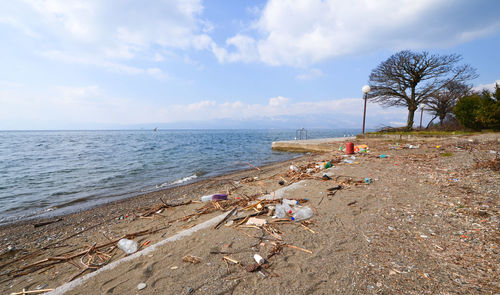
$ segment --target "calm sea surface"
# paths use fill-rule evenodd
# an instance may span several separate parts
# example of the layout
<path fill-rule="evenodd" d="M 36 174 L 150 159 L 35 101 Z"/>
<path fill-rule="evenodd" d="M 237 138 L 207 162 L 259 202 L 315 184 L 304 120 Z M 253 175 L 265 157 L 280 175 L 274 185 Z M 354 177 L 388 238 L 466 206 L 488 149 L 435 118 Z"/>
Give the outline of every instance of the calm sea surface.
<path fill-rule="evenodd" d="M 156 190 L 230 172 L 249 168 L 247 161 L 256 166 L 289 159 L 301 155 L 296 153 L 278 152 L 270 150 L 272 141 L 293 139 L 296 134 L 295 130 L 160 130 L 155 132 L 149 131 L 0 131 L 0 223 L 26 218 L 66 213 L 129 196 Z M 342 137 L 346 134 L 354 134 L 360 130 L 308 130 L 309 138 Z"/>

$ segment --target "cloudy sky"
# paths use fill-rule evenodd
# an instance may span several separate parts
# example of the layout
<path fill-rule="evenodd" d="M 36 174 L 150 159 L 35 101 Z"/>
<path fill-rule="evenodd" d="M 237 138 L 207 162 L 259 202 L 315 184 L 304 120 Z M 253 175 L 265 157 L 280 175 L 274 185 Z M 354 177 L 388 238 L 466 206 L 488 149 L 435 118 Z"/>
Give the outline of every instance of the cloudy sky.
<path fill-rule="evenodd" d="M 366 84 L 371 70 L 392 54 L 402 49 L 425 50 L 440 54 L 459 53 L 465 61 L 477 69 L 480 77 L 472 82 L 477 87 L 489 87 L 500 78 L 500 17 L 500 1 L 492 0 L 370 0 L 358 1 L 326 0 L 212 1 L 192 0 L 139 1 L 125 0 L 7 0 L 0 3 L 0 129 L 97 129 L 151 126 L 230 128 L 297 127 L 360 128 L 363 106 L 361 87 Z M 367 122 L 369 127 L 403 124 L 407 118 L 406 110 L 395 108 L 384 109 L 375 104 L 369 104 Z"/>

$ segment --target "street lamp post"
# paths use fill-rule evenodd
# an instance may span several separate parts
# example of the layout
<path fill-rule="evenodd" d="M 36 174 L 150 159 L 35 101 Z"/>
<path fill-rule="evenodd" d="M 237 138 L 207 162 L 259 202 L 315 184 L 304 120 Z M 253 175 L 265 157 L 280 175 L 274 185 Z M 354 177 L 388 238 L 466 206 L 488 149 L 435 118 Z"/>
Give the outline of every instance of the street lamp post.
<path fill-rule="evenodd" d="M 421 108 L 421 112 L 420 125 L 420 129 L 422 129 L 422 121 L 424 109 L 426 107 L 424 103 Z"/>
<path fill-rule="evenodd" d="M 366 111 L 367 95 L 370 91 L 371 89 L 369 85 L 366 85 L 362 87 L 362 91 L 364 94 L 364 105 L 363 122 L 362 132 L 364 135 L 365 131 L 365 123 Z"/>

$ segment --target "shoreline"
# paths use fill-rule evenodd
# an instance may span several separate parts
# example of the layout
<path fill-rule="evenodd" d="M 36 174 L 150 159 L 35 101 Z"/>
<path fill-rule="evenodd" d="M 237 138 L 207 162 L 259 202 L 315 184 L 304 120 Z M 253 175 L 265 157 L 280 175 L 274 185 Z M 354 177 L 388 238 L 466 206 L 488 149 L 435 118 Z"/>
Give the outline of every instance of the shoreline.
<path fill-rule="evenodd" d="M 124 201 L 141 196 L 160 193 L 171 189 L 193 184 L 200 181 L 208 181 L 217 178 L 245 172 L 255 168 L 246 168 L 236 169 L 232 171 L 226 171 L 215 173 L 207 177 L 201 176 L 191 180 L 176 184 L 177 179 L 169 185 L 164 187 L 157 187 L 146 192 L 140 191 L 136 191 L 110 196 L 99 196 L 103 198 L 109 198 L 109 201 L 104 201 L 101 203 L 85 205 L 85 208 L 77 209 L 79 208 L 57 210 L 66 207 L 73 207 L 67 203 L 55 206 L 56 209 L 48 211 L 43 211 L 32 216 L 16 217 L 6 217 L 5 221 L 0 222 L 0 229 L 4 226 L 9 226 L 16 223 L 29 222 L 48 220 L 68 215 L 93 209 L 94 208 L 117 202 Z M 270 166 L 284 162 L 288 162 L 305 156 L 305 152 L 302 152 L 302 155 L 296 155 L 287 160 L 283 161 L 279 160 L 260 166 L 260 168 Z M 297 152 L 291 152 L 289 153 L 297 154 Z"/>
<path fill-rule="evenodd" d="M 148 285 L 140 294 L 214 294 L 222 291 L 237 294 L 275 293 L 318 294 L 336 293 L 343 294 L 380 293 L 446 293 L 461 288 L 464 292 L 487 293 L 495 289 L 499 270 L 493 267 L 500 259 L 490 246 L 498 245 L 494 235 L 497 225 L 500 184 L 498 173 L 487 163 L 494 163 L 500 149 L 500 133 L 492 138 L 477 136 L 426 141 L 410 141 L 417 149 L 407 147 L 408 142 L 380 140 L 356 140 L 355 144 L 368 144 L 371 153 L 355 155 L 357 163 L 344 163 L 345 155 L 337 150 L 322 154 L 309 154 L 298 158 L 224 175 L 122 200 L 63 216 L 62 220 L 36 228 L 29 222 L 0 227 L 0 290 L 7 294 L 21 290 L 54 289 L 76 277 L 82 284 L 64 294 L 106 293 L 121 294 L 135 290 L 140 282 Z M 222 226 L 218 229 L 206 228 L 174 242 L 162 245 L 117 265 L 112 271 L 104 270 L 86 281 L 79 279 L 91 272 L 84 269 L 79 259 L 32 271 L 26 267 L 44 258 L 66 256 L 128 235 L 145 249 L 227 212 L 218 210 L 197 214 L 207 204 L 199 202 L 199 196 L 219 192 L 228 192 L 232 203 L 238 198 L 250 200 L 276 191 L 281 188 L 290 188 L 283 197 L 303 200 L 313 209 L 313 216 L 304 223 L 287 222 L 277 223 L 268 215 L 258 217 L 267 220 L 274 236 L 255 226 Z M 296 247 L 283 249 L 270 259 L 269 275 L 263 276 L 231 263 L 225 264 L 224 255 L 236 261 L 242 266 L 252 263 L 254 252 L 264 257 L 275 249 L 277 242 Z M 328 169 L 331 180 L 323 180 L 319 177 L 291 173 L 288 166 L 292 163 L 304 171 L 310 166 L 330 160 L 336 167 Z M 121 250 L 111 249 L 111 263 L 126 257 Z M 186 205 L 155 211 L 161 203 L 179 204 L 190 200 Z M 189 255 L 200 258 L 201 263 L 182 262 Z M 343 186 L 335 195 L 328 195 L 328 189 L 337 185 Z M 279 185 L 279 180 L 286 180 L 284 186 Z M 13 276 L 18 271 L 29 273 Z M 155 214 L 142 215 L 146 210 Z"/>
<path fill-rule="evenodd" d="M 188 189 L 192 186 L 201 186 L 206 183 L 216 182 L 221 179 L 238 177 L 242 175 L 252 175 L 256 173 L 251 173 L 256 168 L 245 168 L 243 169 L 227 173 L 221 172 L 222 174 L 212 176 L 205 178 L 193 179 L 195 180 L 184 183 L 176 184 L 148 192 L 133 192 L 124 195 L 129 195 L 122 198 L 118 195 L 118 199 L 103 203 L 89 206 L 85 208 L 79 209 L 69 212 L 63 212 L 59 214 L 51 214 L 48 212 L 42 216 L 36 216 L 24 218 L 17 220 L 8 221 L 0 224 L 0 232 L 4 227 L 19 226 L 17 225 L 23 226 L 34 223 L 48 221 L 69 216 L 92 213 L 92 211 L 99 210 L 107 210 L 128 203 L 133 203 L 133 204 L 146 202 L 145 204 L 150 202 L 159 195 L 164 195 L 172 191 Z M 283 161 L 279 161 L 271 163 L 258 167 L 260 169 L 272 169 L 275 165 L 288 164 L 308 156 L 305 154 Z M 111 208 L 105 208 L 109 206 Z"/>

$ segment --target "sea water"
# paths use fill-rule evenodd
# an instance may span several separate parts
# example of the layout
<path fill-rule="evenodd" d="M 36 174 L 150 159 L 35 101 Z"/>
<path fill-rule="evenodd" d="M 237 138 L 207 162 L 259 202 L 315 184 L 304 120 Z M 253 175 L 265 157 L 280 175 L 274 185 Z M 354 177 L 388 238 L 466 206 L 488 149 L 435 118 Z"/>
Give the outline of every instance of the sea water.
<path fill-rule="evenodd" d="M 280 152 L 271 150 L 271 142 L 282 140 L 292 140 L 296 135 L 296 130 L 137 130 L 129 131 L 0 131 L 0 223 L 28 218 L 66 213 L 134 195 L 153 191 L 227 173 L 250 168 L 249 164 L 257 166 L 285 160 L 300 156 L 296 153 Z M 308 130 L 309 138 L 342 137 L 348 134 L 355 134 L 357 130 Z"/>

